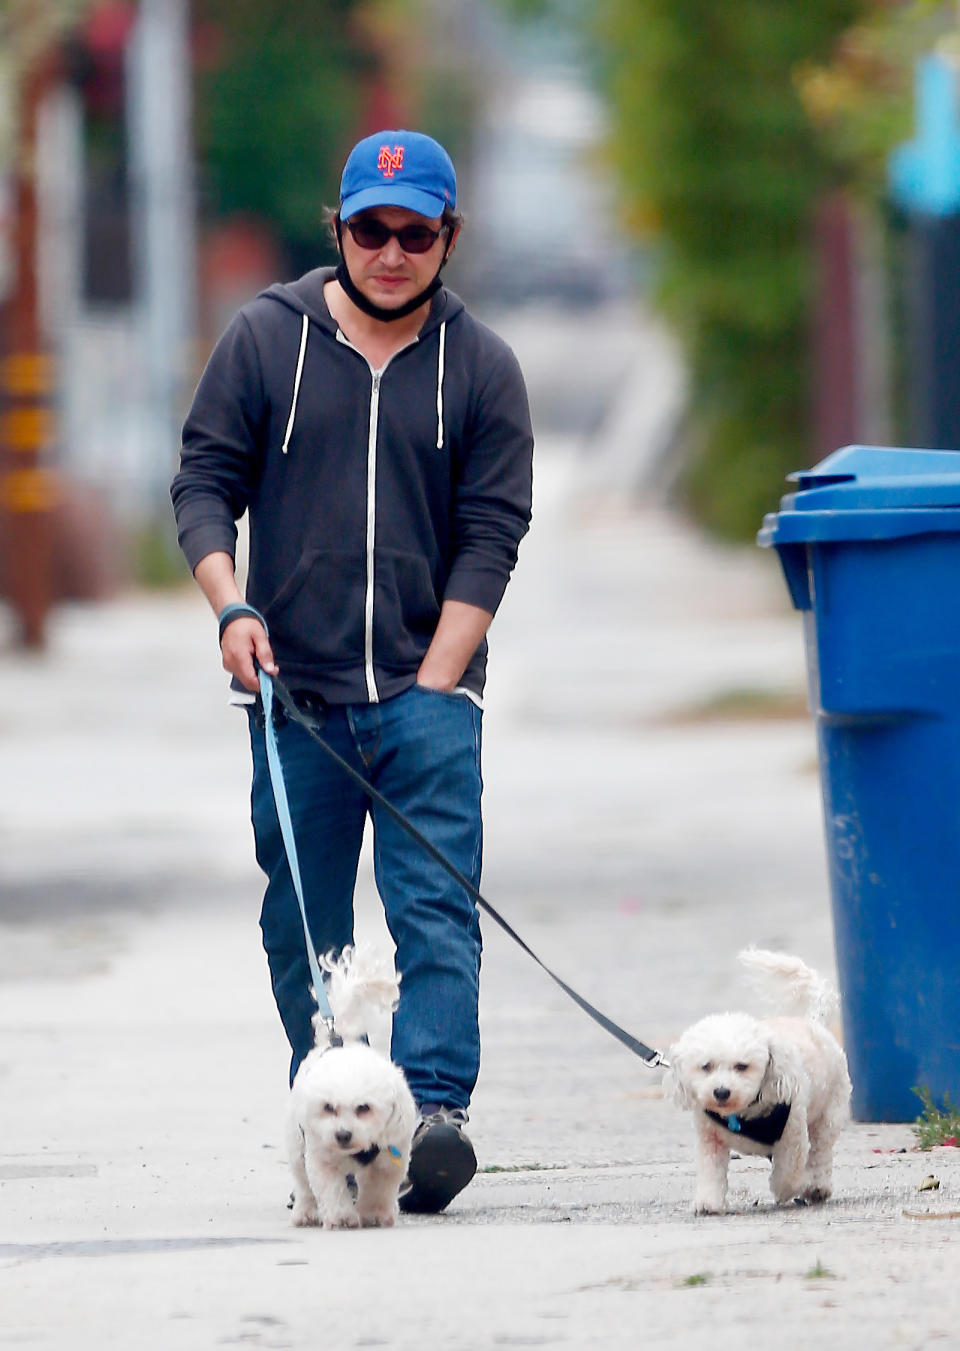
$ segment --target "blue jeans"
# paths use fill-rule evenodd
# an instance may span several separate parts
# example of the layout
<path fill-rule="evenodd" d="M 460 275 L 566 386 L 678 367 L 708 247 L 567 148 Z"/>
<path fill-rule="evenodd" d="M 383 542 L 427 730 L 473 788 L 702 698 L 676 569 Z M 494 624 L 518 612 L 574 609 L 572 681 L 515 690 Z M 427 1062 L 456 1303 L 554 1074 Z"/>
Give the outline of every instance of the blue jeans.
<path fill-rule="evenodd" d="M 286 722 L 278 728 L 278 743 L 295 836 L 309 926 L 318 952 L 337 951 L 353 941 L 353 898 L 365 817 L 372 816 L 375 875 L 402 980 L 400 1003 L 393 1020 L 392 1056 L 405 1072 L 415 1100 L 466 1108 L 479 1071 L 478 999 L 481 940 L 476 903 L 296 723 Z M 475 885 L 479 885 L 482 846 L 480 745 L 482 714 L 469 698 L 415 686 L 381 703 L 332 706 L 322 733 L 326 741 L 415 825 Z M 277 1006 L 292 1050 L 290 1079 L 313 1044 L 311 982 L 301 918 L 280 831 L 267 764 L 264 733 L 251 713 L 253 780 L 251 804 L 257 860 L 268 879 L 260 923 Z"/>

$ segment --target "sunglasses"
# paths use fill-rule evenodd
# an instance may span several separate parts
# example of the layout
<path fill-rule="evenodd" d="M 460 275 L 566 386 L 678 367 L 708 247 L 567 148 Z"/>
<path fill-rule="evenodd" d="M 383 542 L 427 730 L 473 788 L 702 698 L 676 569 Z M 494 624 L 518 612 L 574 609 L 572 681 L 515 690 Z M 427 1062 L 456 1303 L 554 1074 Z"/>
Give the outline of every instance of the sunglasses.
<path fill-rule="evenodd" d="M 447 227 L 443 226 L 437 231 L 425 225 L 409 224 L 396 229 L 390 228 L 377 218 L 362 218 L 343 222 L 359 248 L 375 252 L 385 247 L 391 238 L 395 238 L 403 252 L 410 254 L 423 254 L 429 251 Z"/>

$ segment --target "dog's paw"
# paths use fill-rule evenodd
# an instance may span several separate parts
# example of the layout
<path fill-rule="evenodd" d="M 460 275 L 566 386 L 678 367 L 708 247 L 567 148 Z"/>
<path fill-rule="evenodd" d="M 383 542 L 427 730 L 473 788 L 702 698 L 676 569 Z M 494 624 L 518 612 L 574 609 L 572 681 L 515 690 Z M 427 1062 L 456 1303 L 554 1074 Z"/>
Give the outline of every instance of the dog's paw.
<path fill-rule="evenodd" d="M 325 1215 L 321 1221 L 321 1225 L 325 1230 L 356 1229 L 361 1227 L 361 1221 L 355 1210 L 348 1212 L 341 1212 Z"/>
<path fill-rule="evenodd" d="M 798 1203 L 814 1205 L 823 1203 L 828 1200 L 831 1194 L 831 1189 L 820 1186 L 813 1186 L 802 1192 L 800 1196 L 796 1198 Z"/>
<path fill-rule="evenodd" d="M 296 1202 L 293 1207 L 292 1218 L 293 1225 L 297 1227 L 316 1227 L 319 1223 L 319 1216 L 315 1206 L 308 1203 Z"/>
<path fill-rule="evenodd" d="M 725 1206 L 721 1203 L 716 1203 L 712 1201 L 699 1199 L 694 1202 L 693 1211 L 694 1215 L 717 1215 L 725 1213 Z"/>

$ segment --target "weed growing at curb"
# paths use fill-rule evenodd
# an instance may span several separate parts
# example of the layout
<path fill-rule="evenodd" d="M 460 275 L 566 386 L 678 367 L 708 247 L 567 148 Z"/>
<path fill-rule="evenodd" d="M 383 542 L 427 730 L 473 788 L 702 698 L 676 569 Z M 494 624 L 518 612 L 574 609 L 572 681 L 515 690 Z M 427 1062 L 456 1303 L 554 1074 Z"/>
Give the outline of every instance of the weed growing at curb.
<path fill-rule="evenodd" d="M 557 1164 L 553 1165 L 548 1164 L 530 1163 L 504 1166 L 498 1165 L 490 1165 L 477 1170 L 483 1174 L 496 1174 L 543 1171 L 555 1171 L 561 1169 L 562 1165 Z"/>
<path fill-rule="evenodd" d="M 805 1275 L 804 1279 L 810 1280 L 831 1279 L 835 1279 L 835 1274 L 823 1265 L 819 1258 L 818 1258 L 815 1264 Z"/>
<path fill-rule="evenodd" d="M 914 1087 L 912 1091 L 918 1096 L 923 1104 L 924 1110 L 911 1127 L 917 1139 L 920 1149 L 925 1150 L 946 1144 L 956 1145 L 960 1139 L 960 1109 L 954 1106 L 948 1093 L 944 1093 L 942 1109 L 933 1102 L 929 1088 L 925 1085 L 921 1087 Z"/>
<path fill-rule="evenodd" d="M 806 719 L 809 715 L 806 697 L 801 691 L 773 690 L 749 687 L 736 687 L 723 690 L 701 702 L 675 711 L 668 719 L 671 723 L 680 724 L 722 721 L 760 721 Z"/>
<path fill-rule="evenodd" d="M 694 1273 L 682 1280 L 679 1284 L 681 1288 L 696 1287 L 707 1285 L 711 1279 L 711 1273 Z"/>

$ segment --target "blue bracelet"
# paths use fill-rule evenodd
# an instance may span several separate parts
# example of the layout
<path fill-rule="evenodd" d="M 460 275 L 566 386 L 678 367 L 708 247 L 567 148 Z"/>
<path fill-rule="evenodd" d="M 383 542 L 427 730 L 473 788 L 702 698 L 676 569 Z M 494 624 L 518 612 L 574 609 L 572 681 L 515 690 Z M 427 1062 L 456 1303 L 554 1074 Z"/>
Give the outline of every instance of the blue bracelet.
<path fill-rule="evenodd" d="M 249 617 L 255 619 L 263 626 L 265 632 L 269 638 L 269 631 L 265 619 L 256 608 L 245 602 L 230 602 L 221 611 L 218 618 L 219 622 L 219 641 L 221 645 L 225 630 L 230 623 L 241 617 Z"/>

